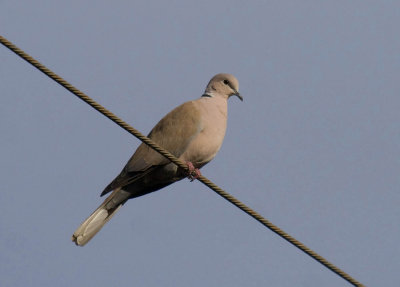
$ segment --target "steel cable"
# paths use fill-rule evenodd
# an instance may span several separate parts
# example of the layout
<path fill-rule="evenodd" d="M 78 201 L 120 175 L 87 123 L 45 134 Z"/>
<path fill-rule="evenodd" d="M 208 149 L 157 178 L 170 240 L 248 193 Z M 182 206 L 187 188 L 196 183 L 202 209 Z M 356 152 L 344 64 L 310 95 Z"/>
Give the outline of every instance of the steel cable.
<path fill-rule="evenodd" d="M 111 112 L 102 106 L 58 75 L 53 72 L 16 46 L 5 38 L 0 35 L 0 42 L 13 52 L 32 65 L 85 102 L 134 136 L 152 148 L 183 169 L 188 170 L 187 164 L 183 162 L 135 129 Z M 219 195 L 252 217 L 290 243 L 350 283 L 355 286 L 364 286 L 345 272 L 330 262 L 272 223 L 231 195 L 223 190 L 204 176 L 196 178 Z"/>

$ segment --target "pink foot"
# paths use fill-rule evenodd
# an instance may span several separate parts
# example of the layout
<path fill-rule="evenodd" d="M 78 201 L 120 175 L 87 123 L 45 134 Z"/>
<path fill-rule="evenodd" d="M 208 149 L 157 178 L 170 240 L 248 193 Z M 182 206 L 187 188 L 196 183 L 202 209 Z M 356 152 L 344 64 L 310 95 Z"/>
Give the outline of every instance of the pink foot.
<path fill-rule="evenodd" d="M 191 182 L 195 180 L 196 179 L 201 176 L 201 173 L 199 169 L 195 168 L 193 164 L 189 161 L 185 163 L 187 164 L 189 170 L 188 171 L 188 178 L 189 178 Z"/>

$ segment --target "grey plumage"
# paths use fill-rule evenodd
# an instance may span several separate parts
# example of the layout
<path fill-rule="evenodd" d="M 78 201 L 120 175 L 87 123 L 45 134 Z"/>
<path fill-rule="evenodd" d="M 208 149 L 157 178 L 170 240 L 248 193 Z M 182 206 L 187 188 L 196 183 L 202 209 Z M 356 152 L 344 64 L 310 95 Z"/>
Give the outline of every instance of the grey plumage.
<path fill-rule="evenodd" d="M 229 97 L 235 95 L 242 99 L 238 91 L 239 85 L 237 79 L 231 74 L 218 74 L 210 80 L 202 97 L 196 100 L 187 102 L 177 107 L 160 120 L 148 135 L 151 139 L 183 161 L 192 163 L 195 168 L 199 169 L 212 160 L 220 148 L 225 134 L 227 118 L 227 101 Z M 128 199 L 137 197 L 160 189 L 186 177 L 188 174 L 142 142 L 121 172 L 104 190 L 101 194 L 102 196 L 113 191 L 105 200 L 80 226 L 73 234 L 72 239 L 77 245 L 83 246 L 91 239 Z"/>

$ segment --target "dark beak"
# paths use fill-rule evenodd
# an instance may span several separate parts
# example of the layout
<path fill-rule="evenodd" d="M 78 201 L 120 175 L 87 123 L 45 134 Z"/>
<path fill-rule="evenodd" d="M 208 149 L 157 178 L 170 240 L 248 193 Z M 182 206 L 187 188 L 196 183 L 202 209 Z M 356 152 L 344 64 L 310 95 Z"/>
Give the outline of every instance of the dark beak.
<path fill-rule="evenodd" d="M 242 102 L 243 100 L 243 98 L 238 91 L 235 91 L 235 93 L 232 93 L 231 96 L 237 96 Z"/>

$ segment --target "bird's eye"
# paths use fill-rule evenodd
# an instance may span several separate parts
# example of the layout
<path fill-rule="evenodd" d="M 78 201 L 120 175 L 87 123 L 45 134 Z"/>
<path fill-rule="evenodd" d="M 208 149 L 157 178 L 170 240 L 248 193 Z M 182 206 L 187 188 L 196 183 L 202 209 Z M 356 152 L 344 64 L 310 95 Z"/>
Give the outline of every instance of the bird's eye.
<path fill-rule="evenodd" d="M 226 86 L 227 85 L 229 84 L 229 81 L 225 79 L 223 82 Z"/>

